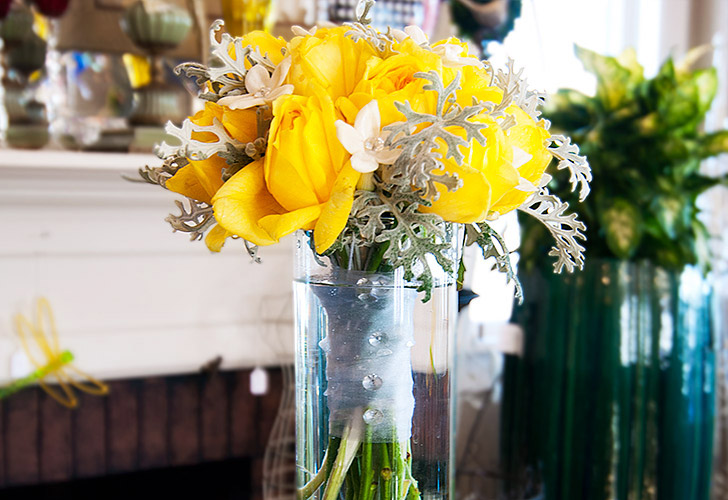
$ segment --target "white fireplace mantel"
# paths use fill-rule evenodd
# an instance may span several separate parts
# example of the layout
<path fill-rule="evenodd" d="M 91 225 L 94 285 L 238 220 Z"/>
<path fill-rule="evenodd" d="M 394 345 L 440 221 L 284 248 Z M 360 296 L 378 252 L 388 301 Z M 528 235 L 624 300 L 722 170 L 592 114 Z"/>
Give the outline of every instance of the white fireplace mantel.
<path fill-rule="evenodd" d="M 291 241 L 261 249 L 263 265 L 252 264 L 239 241 L 230 241 L 221 254 L 211 254 L 201 242 L 190 242 L 186 235 L 173 233 L 163 217 L 176 210 L 173 201 L 180 197 L 148 184 L 127 182 L 122 176 L 135 176 L 137 168 L 161 162 L 153 155 L 38 151 L 0 150 L 0 384 L 11 379 L 11 365 L 15 365 L 15 375 L 22 375 L 24 360 L 13 322 L 16 313 L 32 314 L 36 297 L 47 296 L 54 309 L 62 348 L 73 351 L 77 366 L 101 378 L 117 378 L 193 372 L 218 355 L 223 357 L 223 368 L 251 367 L 292 361 Z"/>

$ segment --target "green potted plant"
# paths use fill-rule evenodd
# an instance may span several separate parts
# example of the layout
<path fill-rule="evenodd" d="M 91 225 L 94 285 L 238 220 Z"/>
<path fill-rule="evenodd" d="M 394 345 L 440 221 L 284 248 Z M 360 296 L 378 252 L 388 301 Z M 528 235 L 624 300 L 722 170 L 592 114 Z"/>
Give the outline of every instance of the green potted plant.
<path fill-rule="evenodd" d="M 557 283 L 542 272 L 547 265 L 539 252 L 548 245 L 540 228 L 524 219 L 520 271 L 527 301 L 516 313 L 525 330 L 523 357 L 509 357 L 506 364 L 502 441 L 504 484 L 507 498 L 582 499 L 649 498 L 689 500 L 709 498 L 714 407 L 715 362 L 709 312 L 710 287 L 705 277 L 710 268 L 709 236 L 698 209 L 698 195 L 727 179 L 709 177 L 700 173 L 701 160 L 728 151 L 728 130 L 706 133 L 700 127 L 717 91 L 716 69 L 690 70 L 695 51 L 680 66 L 667 59 L 654 78 L 646 78 L 632 50 L 611 58 L 577 47 L 577 56 L 598 81 L 595 97 L 572 90 L 559 90 L 544 113 L 556 130 L 562 130 L 579 143 L 592 168 L 595 188 L 578 210 L 587 227 L 583 244 L 587 258 L 584 270 Z M 549 186 L 552 192 L 573 204 L 578 200 L 558 173 Z"/>

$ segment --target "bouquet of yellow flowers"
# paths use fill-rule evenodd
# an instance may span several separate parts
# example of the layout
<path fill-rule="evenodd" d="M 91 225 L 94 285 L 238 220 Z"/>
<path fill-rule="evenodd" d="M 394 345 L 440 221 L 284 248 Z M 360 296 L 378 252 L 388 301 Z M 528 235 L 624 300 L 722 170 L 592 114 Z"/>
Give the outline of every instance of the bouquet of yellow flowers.
<path fill-rule="evenodd" d="M 461 264 L 444 239 L 449 224 L 456 223 L 466 244 L 479 244 L 486 258 L 495 257 L 497 268 L 515 279 L 504 242 L 488 223 L 517 208 L 540 219 L 555 238 L 556 271 L 582 266 L 583 224 L 545 187 L 551 178 L 544 172 L 554 157 L 557 169 L 569 169 L 573 191 L 579 189 L 582 200 L 588 193 L 591 176 L 588 164 L 568 138 L 551 135 L 538 110 L 545 96 L 529 89 L 510 62 L 506 70 L 497 70 L 469 53 L 467 45 L 454 38 L 431 44 L 418 27 L 382 32 L 370 27 L 367 16 L 373 2 L 361 3 L 358 23 L 307 30 L 295 26 L 290 42 L 259 31 L 235 39 L 221 31 L 221 21 L 211 27 L 212 65 L 183 64 L 177 70 L 197 79 L 206 106 L 179 128 L 169 123 L 166 132 L 180 140 L 176 145 L 164 143 L 156 150 L 164 165 L 139 171 L 144 179 L 186 196 L 189 204 L 178 203 L 182 213 L 168 218 L 174 229 L 191 233 L 192 239 L 204 239 L 209 249 L 218 252 L 228 238 L 239 238 L 256 261 L 259 247 L 271 245 L 295 231 L 304 230 L 316 259 L 327 260 L 334 268 L 351 271 L 383 272 L 397 269 L 429 300 L 434 286 L 433 265 L 453 274 Z M 391 438 L 374 438 L 371 429 L 361 429 L 362 403 L 357 415 L 334 425 L 325 457 L 299 490 L 299 498 L 308 498 L 322 487 L 323 498 L 333 499 L 343 492 L 347 499 L 418 498 L 420 494 L 412 469 L 407 425 L 391 430 Z M 376 392 L 382 382 L 378 375 L 364 377 L 364 388 Z M 371 307 L 358 321 L 375 322 Z M 334 357 L 328 354 L 327 374 L 334 372 Z M 328 341 L 320 347 L 328 353 L 337 350 Z M 357 328 L 350 318 L 347 329 Z"/>

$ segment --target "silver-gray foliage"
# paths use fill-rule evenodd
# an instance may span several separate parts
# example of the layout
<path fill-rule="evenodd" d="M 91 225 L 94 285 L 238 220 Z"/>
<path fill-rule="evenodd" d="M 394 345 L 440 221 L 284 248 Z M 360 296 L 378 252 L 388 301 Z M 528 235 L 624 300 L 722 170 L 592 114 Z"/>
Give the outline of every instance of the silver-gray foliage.
<path fill-rule="evenodd" d="M 577 239 L 587 240 L 583 232 L 586 228 L 585 224 L 577 219 L 577 215 L 573 213 L 567 214 L 568 203 L 562 201 L 557 197 L 549 193 L 548 189 L 542 188 L 539 192 L 535 193 L 518 209 L 536 218 L 548 229 L 555 241 L 555 246 L 549 251 L 549 256 L 557 257 L 554 267 L 555 272 L 560 273 L 564 267 L 571 273 L 577 267 L 582 270 L 584 262 L 583 252 L 585 248 L 578 243 Z"/>

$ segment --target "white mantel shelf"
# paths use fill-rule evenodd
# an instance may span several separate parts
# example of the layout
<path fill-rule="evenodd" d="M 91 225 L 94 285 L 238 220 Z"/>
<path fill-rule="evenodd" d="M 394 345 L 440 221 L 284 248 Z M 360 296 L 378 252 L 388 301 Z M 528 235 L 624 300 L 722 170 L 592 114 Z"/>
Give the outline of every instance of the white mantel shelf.
<path fill-rule="evenodd" d="M 83 152 L 59 150 L 27 150 L 7 149 L 0 151 L 0 168 L 23 168 L 96 171 L 103 170 L 132 172 L 145 165 L 159 165 L 162 161 L 153 154 L 125 153 Z"/>
<path fill-rule="evenodd" d="M 292 241 L 261 249 L 262 265 L 252 264 L 239 241 L 230 241 L 219 255 L 210 253 L 202 242 L 190 242 L 188 235 L 173 232 L 164 219 L 171 212 L 178 213 L 173 201 L 182 197 L 149 184 L 129 182 L 123 177 L 134 177 L 140 167 L 162 164 L 155 155 L 41 150 L 36 151 L 0 150 L 0 216 L 4 222 L 0 237 L 0 385 L 14 375 L 10 367 L 21 351 L 12 320 L 17 313 L 32 314 L 35 297 L 46 296 L 54 308 L 62 347 L 75 353 L 77 367 L 104 379 L 197 372 L 201 366 L 217 356 L 223 356 L 223 369 L 270 365 L 292 361 Z"/>

